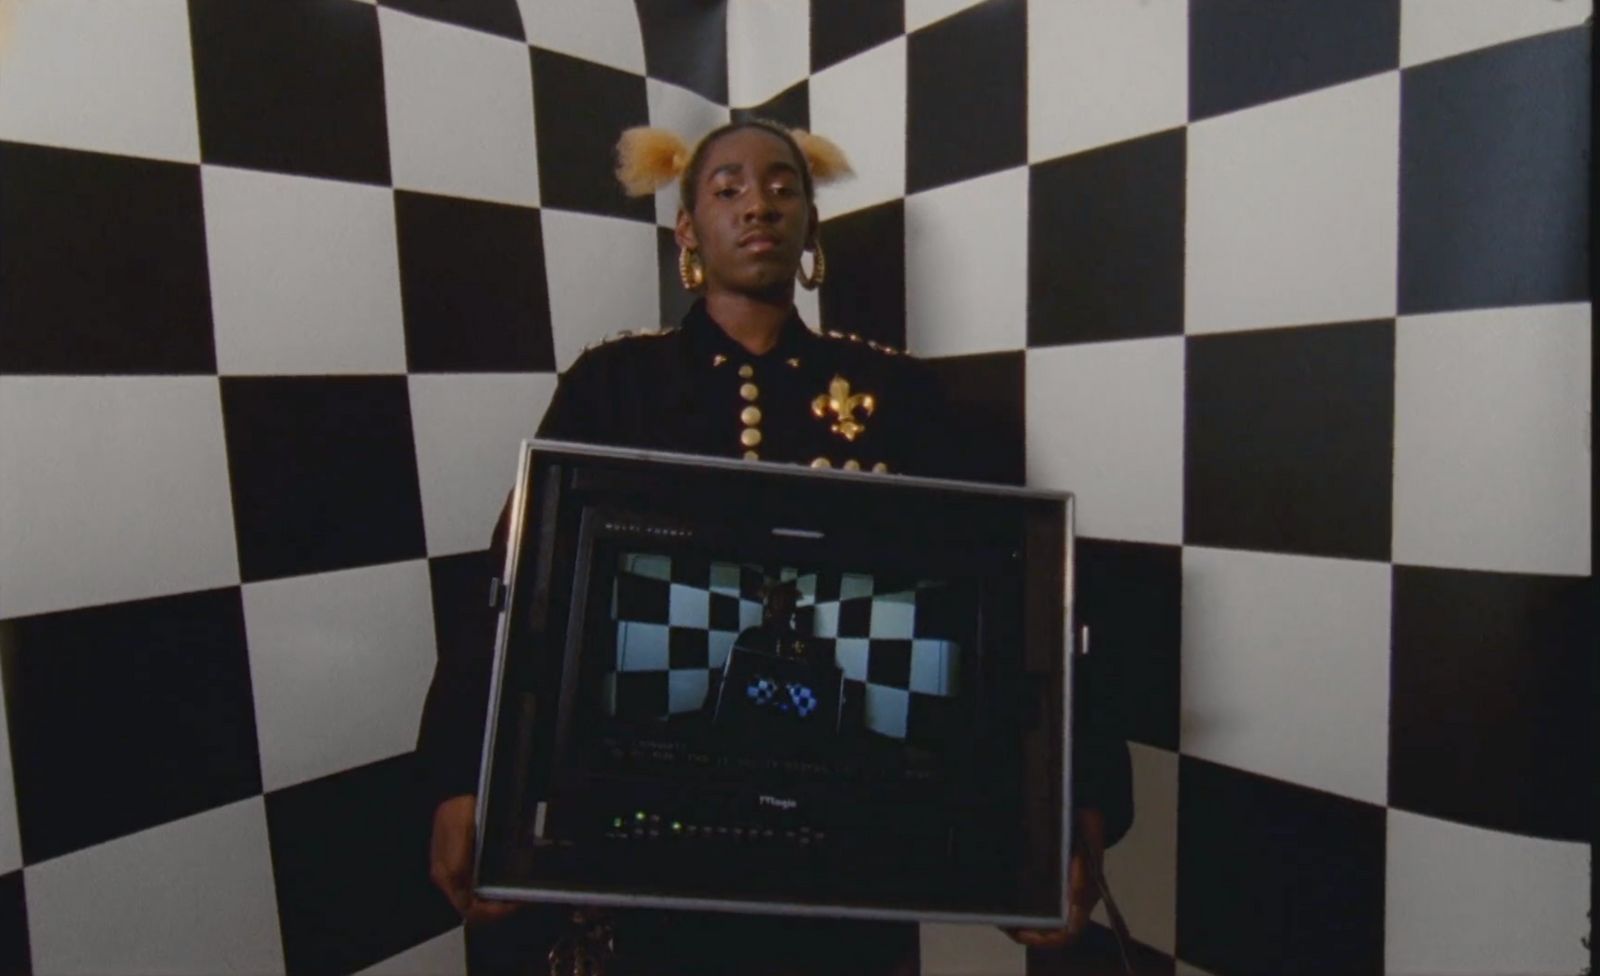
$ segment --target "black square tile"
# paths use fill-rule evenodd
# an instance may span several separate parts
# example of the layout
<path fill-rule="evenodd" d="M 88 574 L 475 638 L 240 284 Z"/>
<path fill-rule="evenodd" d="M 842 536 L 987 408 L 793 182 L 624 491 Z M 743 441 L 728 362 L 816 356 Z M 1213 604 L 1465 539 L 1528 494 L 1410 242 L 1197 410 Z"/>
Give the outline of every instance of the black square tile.
<path fill-rule="evenodd" d="M 536 47 L 531 50 L 541 203 L 545 207 L 655 222 L 654 198 L 626 196 L 615 176 L 615 148 L 619 136 L 626 128 L 650 124 L 645 77 Z"/>
<path fill-rule="evenodd" d="M 739 615 L 740 603 L 737 597 L 721 593 L 712 593 L 710 597 L 710 606 L 709 623 L 712 630 L 735 632 L 741 629 Z"/>
<path fill-rule="evenodd" d="M 1372 321 L 1188 338 L 1187 343 L 1184 497 L 1186 543 L 1379 560 L 1387 560 L 1391 543 L 1395 332 L 1392 320 Z"/>
<path fill-rule="evenodd" d="M 199 168 L 195 166 L 0 142 L 0 315 L 0 373 L 104 374 L 109 373 L 210 373 L 216 368 Z"/>
<path fill-rule="evenodd" d="M 21 843 L 25 863 L 34 863 L 252 796 L 262 789 L 241 595 L 236 587 L 13 619 L 0 624 L 0 666 L 4 673 Z"/>
<path fill-rule="evenodd" d="M 726 3 L 722 0 L 635 0 L 642 33 L 647 70 L 650 77 L 684 87 L 715 103 L 726 104 L 728 99 L 728 69 Z"/>
<path fill-rule="evenodd" d="M 1589 193 L 1591 180 L 1590 31 L 1584 28 L 1557 32 L 1407 69 L 1402 75 L 1399 258 L 1399 307 L 1403 313 L 1587 300 L 1588 296 Z"/>
<path fill-rule="evenodd" d="M 1386 829 L 1384 809 L 1187 757 L 1180 757 L 1176 940 L 1177 956 L 1209 972 L 1263 974 L 1324 974 L 1342 976 L 1383 973 L 1384 960 Z"/>
<path fill-rule="evenodd" d="M 710 590 L 711 561 L 707 558 L 692 554 L 682 553 L 671 557 L 671 581 L 676 584 L 706 591 Z"/>
<path fill-rule="evenodd" d="M 248 377 L 222 380 L 222 401 L 241 574 L 248 581 L 419 558 L 425 555 L 420 495 L 407 387 L 404 377 Z"/>
<path fill-rule="evenodd" d="M 731 114 L 734 121 L 753 119 L 776 122 L 790 129 L 810 129 L 809 96 L 809 81 L 803 80 L 757 106 L 733 109 Z"/>
<path fill-rule="evenodd" d="M 489 603 L 489 580 L 499 574 L 502 567 L 490 565 L 489 552 L 485 550 L 442 557 L 433 557 L 428 560 L 436 646 L 440 653 L 462 653 L 469 648 L 481 648 L 484 653 L 493 648 L 498 614 Z"/>
<path fill-rule="evenodd" d="M 1534 576 L 1401 566 L 1394 569 L 1391 676 L 1389 796 L 1390 806 L 1497 830 L 1582 842 L 1591 839 L 1594 822 L 1595 716 L 1594 657 L 1600 642 L 1600 589 L 1594 579 Z"/>
<path fill-rule="evenodd" d="M 374 183 L 389 183 L 390 171 L 381 48 L 376 8 L 364 4 L 322 2 L 318 0 L 188 0 L 201 150 L 205 162 Z"/>
<path fill-rule="evenodd" d="M 540 215 L 536 209 L 402 191 L 395 193 L 397 236 L 408 367 L 413 372 L 478 372 L 553 371 L 554 352 Z"/>
<path fill-rule="evenodd" d="M 618 620 L 666 624 L 670 615 L 670 586 L 667 582 L 633 573 L 620 573 L 616 579 L 616 615 Z"/>
<path fill-rule="evenodd" d="M 30 943 L 27 922 L 24 876 L 21 870 L 0 877 L 0 976 L 28 976 L 31 972 Z"/>
<path fill-rule="evenodd" d="M 1025 355 L 1021 350 L 931 359 L 925 361 L 938 379 L 946 397 L 946 425 L 951 450 L 963 458 L 959 466 L 963 477 L 986 482 L 1019 485 L 1025 482 Z"/>
<path fill-rule="evenodd" d="M 432 813 L 418 786 L 420 770 L 413 754 L 407 754 L 268 794 L 265 801 L 282 942 L 287 972 L 317 976 L 355 972 L 460 924 L 451 906 L 428 881 L 428 851 Z"/>
<path fill-rule="evenodd" d="M 1077 542 L 1078 622 L 1090 628 L 1090 658 L 1096 661 L 1094 697 L 1106 701 L 1108 714 L 1115 715 L 1129 738 L 1170 751 L 1177 751 L 1180 704 L 1181 593 L 1181 547 L 1082 538 Z"/>
<path fill-rule="evenodd" d="M 910 687 L 911 645 L 910 640 L 886 639 L 875 639 L 871 641 L 868 659 L 868 683 L 905 689 Z"/>
<path fill-rule="evenodd" d="M 670 627 L 669 632 L 669 667 L 673 670 L 709 667 L 709 633 L 706 629 L 682 627 Z"/>
<path fill-rule="evenodd" d="M 960 645 L 970 642 L 975 609 L 970 598 L 964 599 L 950 587 L 922 587 L 914 592 L 915 606 L 913 632 L 914 638 L 952 641 Z"/>
<path fill-rule="evenodd" d="M 378 0 L 380 6 L 399 10 L 423 17 L 479 30 L 522 42 L 527 40 L 517 0 L 411 0 Z"/>
<path fill-rule="evenodd" d="M 871 598 L 852 598 L 840 601 L 837 628 L 837 636 L 862 638 L 870 636 L 871 605 Z"/>
<path fill-rule="evenodd" d="M 679 258 L 680 250 L 672 230 L 657 227 L 658 272 L 661 324 L 668 328 L 676 327 L 683 319 L 696 300 L 698 296 L 684 287 L 679 272 Z"/>
<path fill-rule="evenodd" d="M 1198 119 L 1338 84 L 1399 67 L 1400 0 L 1346 0 L 1332 5 L 1321 0 L 1278 0 L 1265 4 L 1244 0 L 1192 0 L 1189 16 L 1189 75 L 1190 119 Z"/>
<path fill-rule="evenodd" d="M 811 44 L 811 71 L 815 73 L 901 35 L 905 30 L 904 0 L 874 0 L 868 4 L 856 0 L 810 0 Z"/>
<path fill-rule="evenodd" d="M 666 670 L 617 672 L 615 676 L 616 688 L 616 715 L 626 720 L 637 721 L 653 720 L 668 714 L 670 707 L 670 671 Z"/>
<path fill-rule="evenodd" d="M 820 294 L 822 324 L 830 329 L 854 334 L 904 349 L 906 324 L 905 219 L 904 200 L 897 200 L 826 221 L 821 228 L 821 239 L 827 259 L 827 275 Z"/>
<path fill-rule="evenodd" d="M 1184 321 L 1186 166 L 1186 132 L 1180 128 L 1036 165 L 1030 169 L 1028 344 L 1034 346 L 1183 334 Z"/>
<path fill-rule="evenodd" d="M 1022 0 L 989 0 L 911 34 L 908 42 L 907 191 L 915 192 L 1024 164 L 1027 156 L 1026 100 L 1027 84 L 1026 6 Z"/>
<path fill-rule="evenodd" d="M 819 604 L 831 602 L 837 602 L 840 598 L 842 582 L 842 575 L 838 572 L 823 571 L 815 574 L 816 581 L 814 595 L 815 602 Z"/>

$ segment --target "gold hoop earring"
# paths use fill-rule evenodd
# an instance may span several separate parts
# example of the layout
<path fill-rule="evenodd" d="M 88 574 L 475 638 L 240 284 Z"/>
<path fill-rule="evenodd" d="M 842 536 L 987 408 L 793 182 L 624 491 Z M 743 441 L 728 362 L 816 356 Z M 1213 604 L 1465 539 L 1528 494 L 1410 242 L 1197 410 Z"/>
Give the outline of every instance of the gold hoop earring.
<path fill-rule="evenodd" d="M 808 275 L 804 268 L 803 255 L 796 274 L 797 280 L 801 286 L 807 290 L 815 290 L 823 283 L 826 273 L 826 263 L 822 246 L 819 240 L 814 243 L 812 250 L 814 256 L 812 272 Z"/>
<path fill-rule="evenodd" d="M 695 249 L 685 247 L 680 249 L 680 258 L 679 262 L 680 278 L 686 290 L 693 292 L 700 290 L 704 284 L 704 269 L 699 259 Z"/>

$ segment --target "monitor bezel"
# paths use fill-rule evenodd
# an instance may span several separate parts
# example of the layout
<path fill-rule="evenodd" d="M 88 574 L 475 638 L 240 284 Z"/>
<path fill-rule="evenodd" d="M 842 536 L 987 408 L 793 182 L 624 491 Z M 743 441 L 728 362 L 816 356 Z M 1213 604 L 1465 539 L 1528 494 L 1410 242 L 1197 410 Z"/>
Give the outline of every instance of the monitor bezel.
<path fill-rule="evenodd" d="M 678 895 L 594 891 L 553 885 L 484 885 L 481 881 L 486 829 L 492 796 L 491 775 L 503 694 L 502 686 L 512 629 L 513 595 L 518 591 L 533 472 L 540 455 L 558 455 L 596 461 L 654 462 L 749 473 L 752 462 L 711 456 L 534 438 L 522 441 L 509 511 L 508 543 L 497 591 L 503 595 L 498 615 L 477 797 L 473 865 L 474 889 L 479 897 L 491 900 L 549 902 L 578 906 L 685 910 L 887 921 L 981 924 L 1025 928 L 1059 928 L 1065 924 L 1070 855 L 1074 833 L 1072 767 L 1073 686 L 1078 648 L 1075 609 L 1075 498 L 1070 492 L 898 474 L 893 475 L 770 463 L 761 464 L 760 474 L 798 479 L 862 481 L 880 485 L 887 476 L 901 486 L 1060 503 L 1063 509 L 1062 627 L 1060 717 L 1059 852 L 1057 869 L 1058 911 L 1047 915 L 988 911 L 955 911 Z M 541 552 L 539 558 L 547 563 L 554 553 Z"/>

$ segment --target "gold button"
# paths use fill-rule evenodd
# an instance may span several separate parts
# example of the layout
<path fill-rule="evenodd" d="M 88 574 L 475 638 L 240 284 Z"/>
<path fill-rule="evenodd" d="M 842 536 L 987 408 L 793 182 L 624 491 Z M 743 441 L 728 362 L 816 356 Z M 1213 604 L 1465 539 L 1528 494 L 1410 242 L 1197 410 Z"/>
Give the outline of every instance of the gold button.
<path fill-rule="evenodd" d="M 816 457 L 810 464 L 810 468 L 831 468 L 832 465 L 829 459 L 825 457 Z"/>
<path fill-rule="evenodd" d="M 888 473 L 888 467 L 886 463 L 879 461 L 874 464 L 871 470 L 876 473 Z"/>
<path fill-rule="evenodd" d="M 753 450 L 746 450 L 743 455 L 743 459 L 750 461 L 759 460 L 759 453 Z"/>
<path fill-rule="evenodd" d="M 757 399 L 759 395 L 759 389 L 755 384 L 747 382 L 740 386 L 739 394 L 745 401 L 753 401 Z"/>
<path fill-rule="evenodd" d="M 845 461 L 841 467 L 845 470 L 855 471 L 860 470 L 860 462 L 853 458 Z"/>
<path fill-rule="evenodd" d="M 791 368 L 798 368 L 800 365 L 800 360 L 797 358 L 790 358 L 786 360 L 786 364 Z"/>
<path fill-rule="evenodd" d="M 748 364 L 744 364 L 739 367 L 738 374 L 741 378 L 748 379 L 754 375 L 754 371 L 752 366 Z"/>
<path fill-rule="evenodd" d="M 715 354 L 712 359 L 712 363 L 713 367 L 719 367 L 727 362 L 727 357 L 722 354 Z"/>
<path fill-rule="evenodd" d="M 753 428 L 747 428 L 740 434 L 740 440 L 743 445 L 748 448 L 753 448 L 760 444 L 762 439 L 762 435 L 760 429 Z"/>
<path fill-rule="evenodd" d="M 743 409 L 740 415 L 741 421 L 747 426 L 757 426 L 761 421 L 762 415 L 759 408 L 752 405 Z"/>

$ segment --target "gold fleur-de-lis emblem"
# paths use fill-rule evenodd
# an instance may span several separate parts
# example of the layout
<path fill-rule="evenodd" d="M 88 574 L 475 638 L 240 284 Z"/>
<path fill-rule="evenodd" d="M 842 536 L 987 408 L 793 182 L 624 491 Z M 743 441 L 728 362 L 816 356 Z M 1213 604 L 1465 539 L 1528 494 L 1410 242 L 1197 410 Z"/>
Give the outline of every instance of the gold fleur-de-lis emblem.
<path fill-rule="evenodd" d="M 855 414 L 860 411 L 863 418 L 872 416 L 875 409 L 875 397 L 869 393 L 852 393 L 849 381 L 837 374 L 831 381 L 827 392 L 814 398 L 811 405 L 813 415 L 819 419 L 833 418 L 829 429 L 852 443 L 865 429 L 865 425 Z"/>

